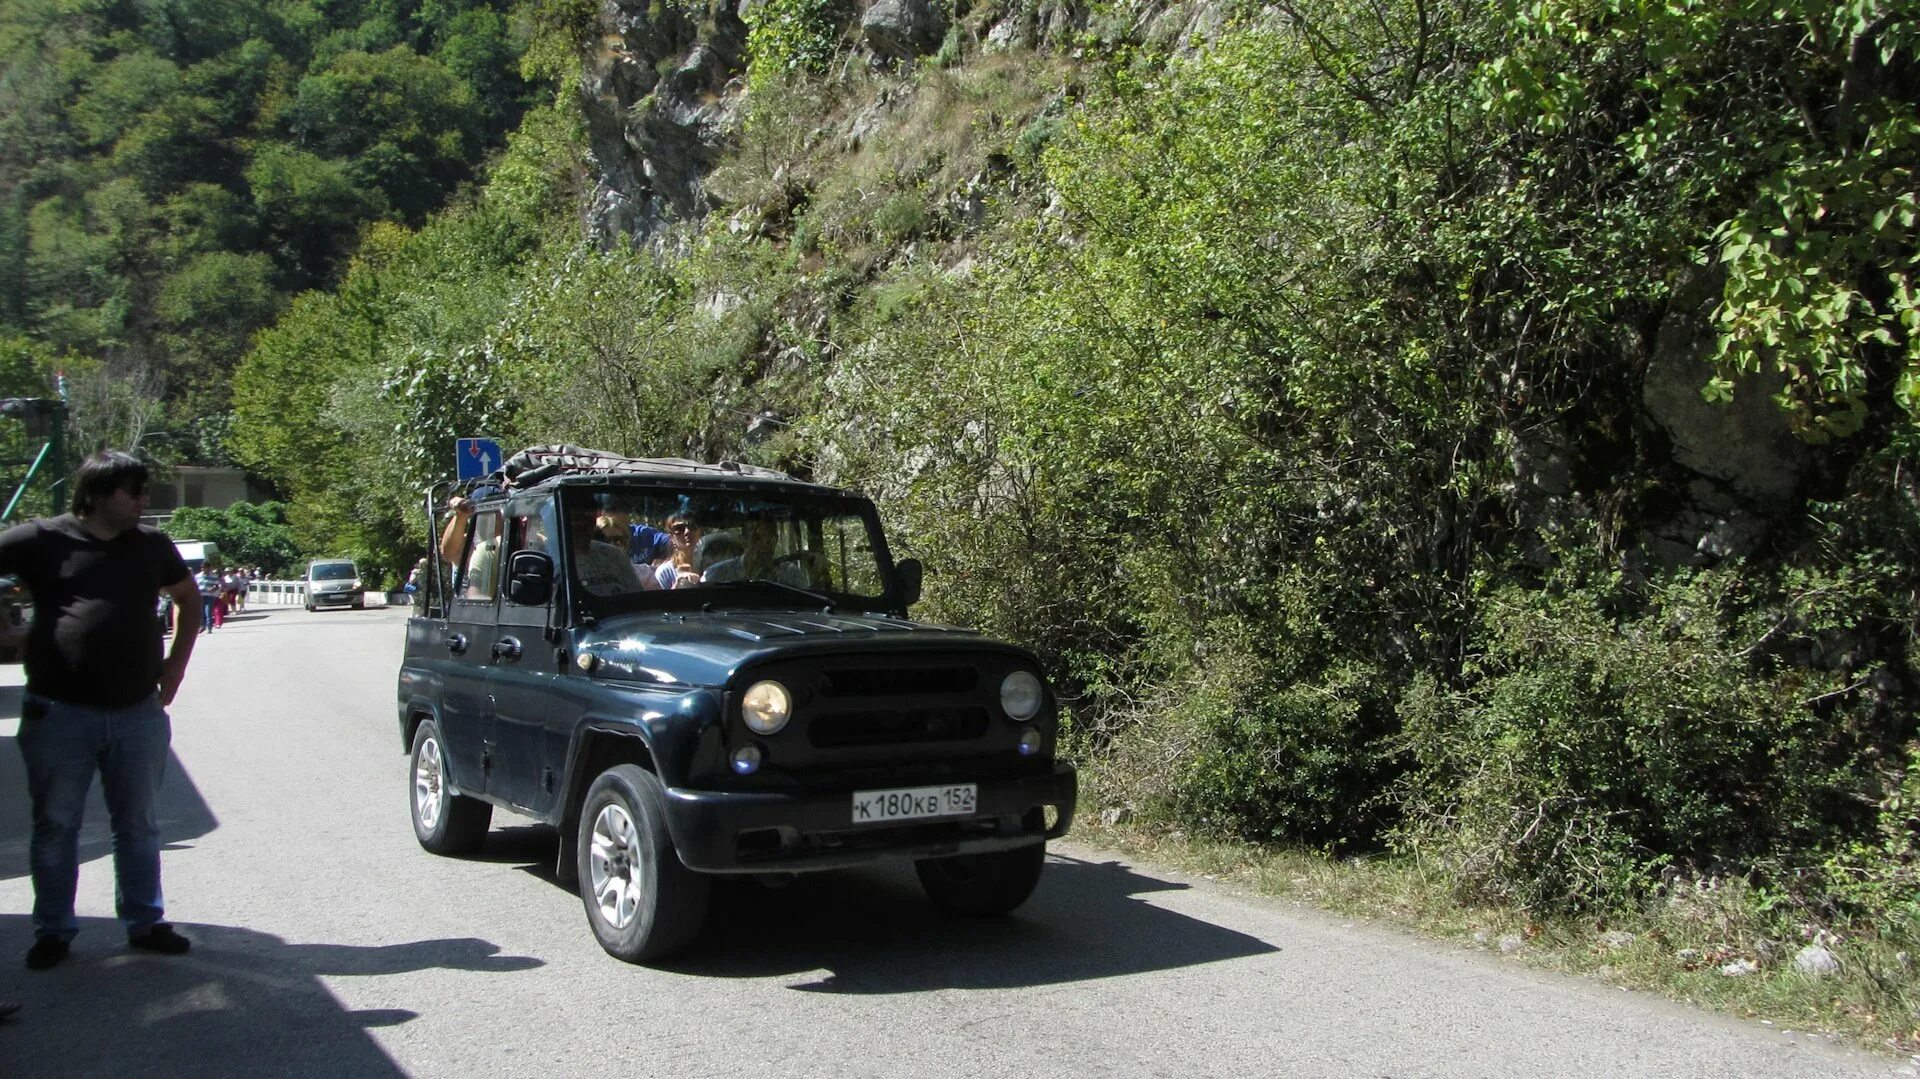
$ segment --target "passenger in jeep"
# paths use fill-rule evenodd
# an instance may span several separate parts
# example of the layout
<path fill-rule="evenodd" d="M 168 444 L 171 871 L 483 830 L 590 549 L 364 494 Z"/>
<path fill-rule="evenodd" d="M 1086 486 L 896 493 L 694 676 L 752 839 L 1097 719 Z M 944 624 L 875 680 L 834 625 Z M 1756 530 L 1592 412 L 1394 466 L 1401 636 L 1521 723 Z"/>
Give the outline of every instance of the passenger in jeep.
<path fill-rule="evenodd" d="M 695 567 L 695 553 L 704 532 L 692 515 L 678 513 L 668 517 L 665 530 L 671 538 L 668 554 L 654 569 L 656 581 L 664 589 L 696 586 L 702 581 Z"/>
<path fill-rule="evenodd" d="M 599 537 L 596 508 L 590 502 L 569 508 L 569 533 L 574 566 L 583 586 L 593 595 L 605 597 L 645 590 L 658 590 L 661 586 L 651 574 L 639 572 L 623 550 Z"/>

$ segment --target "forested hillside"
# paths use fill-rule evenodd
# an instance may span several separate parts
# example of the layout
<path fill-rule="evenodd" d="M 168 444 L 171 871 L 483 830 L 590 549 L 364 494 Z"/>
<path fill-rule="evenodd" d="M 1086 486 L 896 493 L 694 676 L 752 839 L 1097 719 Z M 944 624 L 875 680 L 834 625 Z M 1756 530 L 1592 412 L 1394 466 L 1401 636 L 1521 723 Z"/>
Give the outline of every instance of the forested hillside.
<path fill-rule="evenodd" d="M 48 371 L 67 370 L 79 445 L 136 446 L 166 462 L 226 463 L 231 375 L 255 332 L 274 321 L 294 294 L 330 285 L 368 223 L 386 221 L 417 226 L 452 193 L 519 117 L 529 97 L 517 63 L 526 34 L 513 31 L 504 0 L 9 0 L 0 10 L 0 347 L 37 373 L 12 392 L 49 394 Z"/>
<path fill-rule="evenodd" d="M 164 218 L 193 185 L 131 163 L 160 137 L 63 83 L 34 91 L 89 145 L 81 182 L 19 181 L 9 229 L 68 228 L 73 243 L 9 244 L 48 285 L 10 316 L 47 345 L 186 364 L 261 326 L 233 377 L 231 453 L 285 487 L 304 541 L 393 571 L 427 541 L 417 502 L 461 434 L 752 461 L 871 491 L 930 576 L 925 615 L 981 626 L 1037 649 L 1068 695 L 1093 809 L 1121 805 L 1146 826 L 1404 860 L 1464 898 L 1538 914 L 1621 915 L 1708 894 L 1729 940 L 1853 940 L 1905 955 L 1920 922 L 1917 623 L 1920 612 L 1920 310 L 1915 304 L 1920 8 L 1913 0 L 1289 0 L 1272 4 L 937 0 L 542 3 L 517 10 L 540 71 L 556 76 L 522 115 L 517 81 L 488 96 L 448 52 L 453 15 L 407 7 L 402 37 L 330 54 L 315 42 L 244 111 L 264 141 L 205 199 L 246 202 L 258 254 L 194 227 L 191 254 L 117 262 L 111 191 L 134 190 Z M 377 63 L 441 66 L 465 89 L 399 100 L 479 102 L 518 123 L 470 193 L 435 211 L 486 140 L 424 146 L 397 132 L 482 131 L 426 116 L 313 126 L 361 97 L 294 91 Z M 265 298 L 173 347 L 169 282 L 218 255 L 204 272 L 256 258 Z M 303 229 L 321 209 L 270 213 L 259 200 L 277 160 L 341 178 L 366 229 Z M 1911 973 L 1865 982 L 1867 1026 L 1899 1032 L 1914 1004 Z M 212 95 L 213 56 L 166 66 L 184 101 Z"/>

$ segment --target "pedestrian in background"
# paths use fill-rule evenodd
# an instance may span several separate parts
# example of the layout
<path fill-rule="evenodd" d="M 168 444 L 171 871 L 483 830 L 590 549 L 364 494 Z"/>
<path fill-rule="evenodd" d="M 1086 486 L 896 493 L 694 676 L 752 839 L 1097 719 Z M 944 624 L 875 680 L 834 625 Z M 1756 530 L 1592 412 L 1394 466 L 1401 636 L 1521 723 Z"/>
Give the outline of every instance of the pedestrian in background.
<path fill-rule="evenodd" d="M 221 583 L 219 574 L 213 566 L 205 565 L 196 579 L 197 589 L 201 602 L 203 619 L 202 626 L 209 632 L 221 626 L 222 620 L 219 603 L 221 592 Z"/>
<path fill-rule="evenodd" d="M 111 821 L 118 915 L 134 948 L 165 954 L 188 952 L 190 942 L 164 921 L 156 795 L 164 774 L 171 732 L 167 708 L 181 685 L 199 627 L 194 621 L 196 583 L 168 536 L 139 522 L 147 504 L 148 468 L 129 454 L 107 451 L 89 457 L 74 476 L 72 513 L 26 523 L 0 533 L 0 574 L 17 574 L 32 591 L 35 609 L 24 652 L 27 679 L 17 740 L 26 768 L 33 822 L 30 846 L 35 941 L 25 957 L 28 968 L 46 970 L 63 960 L 78 929 L 74 906 L 79 866 L 78 840 L 88 789 L 98 771 Z M 163 591 L 173 600 L 181 623 L 165 656 L 155 599 Z"/>

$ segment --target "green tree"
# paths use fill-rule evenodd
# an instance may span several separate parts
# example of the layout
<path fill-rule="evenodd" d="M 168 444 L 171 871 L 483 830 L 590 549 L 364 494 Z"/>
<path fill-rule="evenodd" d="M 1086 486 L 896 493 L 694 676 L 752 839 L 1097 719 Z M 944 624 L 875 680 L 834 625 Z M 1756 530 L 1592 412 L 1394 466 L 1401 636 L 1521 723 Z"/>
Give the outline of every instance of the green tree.
<path fill-rule="evenodd" d="M 295 292 L 331 282 L 368 223 L 399 213 L 418 223 L 454 189 L 517 112 L 516 39 L 490 0 L 336 2 L 332 0 L 144 0 L 106 3 L 18 0 L 0 7 L 0 326 L 101 360 L 86 382 L 92 415 L 122 417 L 105 426 L 135 431 L 135 398 L 159 392 L 173 440 L 163 453 L 199 452 L 220 442 L 226 378 L 251 333 Z M 261 253 L 274 259 L 270 296 L 261 293 Z M 421 54 L 443 49 L 459 73 Z M 231 287 L 230 303 L 210 302 L 221 286 Z M 93 385 L 93 377 L 127 383 L 119 388 Z"/>
<path fill-rule="evenodd" d="M 337 263 L 352 249 L 362 223 L 386 213 L 387 202 L 379 190 L 360 186 L 347 166 L 286 145 L 262 148 L 247 170 L 246 177 L 264 232 L 288 285 L 308 288 L 326 281 Z"/>
<path fill-rule="evenodd" d="M 223 509 L 185 507 L 175 510 L 165 525 L 165 532 L 177 538 L 212 542 L 217 545 L 224 565 L 259 567 L 271 576 L 284 576 L 296 571 L 303 554 L 286 519 L 286 508 L 281 502 L 269 501 L 262 503 L 239 502 Z"/>
<path fill-rule="evenodd" d="M 169 378 L 185 384 L 176 386 L 175 394 L 183 414 L 200 417 L 223 414 L 229 409 L 229 374 L 245 354 L 253 333 L 270 322 L 282 303 L 272 284 L 276 273 L 271 258 L 261 253 L 242 255 L 221 251 L 196 255 L 162 283 L 153 308 L 162 325 L 160 340 L 167 353 Z"/>
<path fill-rule="evenodd" d="M 482 112 L 473 90 L 437 61 L 397 45 L 381 53 L 347 52 L 300 81 L 286 122 L 301 146 L 323 157 L 341 159 L 358 186 L 382 192 L 391 206 L 416 224 L 469 172 Z"/>

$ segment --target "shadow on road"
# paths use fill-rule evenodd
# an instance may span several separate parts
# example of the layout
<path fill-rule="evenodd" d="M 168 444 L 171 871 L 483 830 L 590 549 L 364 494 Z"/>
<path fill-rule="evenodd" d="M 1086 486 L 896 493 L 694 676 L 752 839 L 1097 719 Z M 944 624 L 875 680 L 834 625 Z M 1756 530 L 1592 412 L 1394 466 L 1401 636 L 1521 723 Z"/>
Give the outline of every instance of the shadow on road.
<path fill-rule="evenodd" d="M 25 876 L 29 871 L 28 850 L 31 822 L 24 764 L 14 737 L 0 737 L 0 881 Z M 164 849 L 176 849 L 217 829 L 219 823 L 177 757 L 170 753 L 166 776 L 156 800 Z M 80 856 L 82 864 L 111 855 L 111 832 L 97 774 L 89 794 L 80 841 Z M 0 686 L 0 721 L 14 721 L 20 717 L 22 686 Z"/>
<path fill-rule="evenodd" d="M 1053 854 L 1034 896 L 1013 915 L 996 920 L 945 916 L 927 901 L 909 864 L 802 875 L 774 888 L 746 878 L 717 878 L 707 929 L 685 958 L 669 965 L 678 972 L 704 976 L 754 978 L 824 970 L 826 976 L 793 988 L 814 992 L 884 994 L 942 989 L 1027 987 L 1172 969 L 1274 952 L 1273 944 L 1156 906 L 1140 898 L 1151 893 L 1184 890 L 1188 886 L 1143 875 L 1118 862 L 1091 862 Z M 552 828 L 530 825 L 495 829 L 477 859 L 511 864 L 551 882 L 577 906 L 577 892 L 555 882 L 552 868 L 557 842 Z M 580 933 L 590 932 L 581 914 Z"/>
<path fill-rule="evenodd" d="M 418 1016 L 407 1009 L 346 1011 L 318 979 L 322 976 L 377 976 L 434 968 L 487 972 L 528 970 L 542 965 L 538 958 L 497 955 L 498 946 L 475 938 L 424 941 L 377 947 L 289 943 L 269 934 L 227 926 L 182 925 L 195 944 L 190 956 L 156 957 L 127 952 L 118 924 L 110 919 L 85 919 L 69 960 L 49 972 L 27 972 L 14 954 L 0 956 L 0 995 L 23 1002 L 23 1014 L 0 1028 L 0 1058 L 7 1074 L 25 1076 L 403 1076 L 367 1032 L 368 1028 L 400 1025 Z M 32 931 L 25 915 L 0 915 L 0 942 L 24 949 Z"/>

